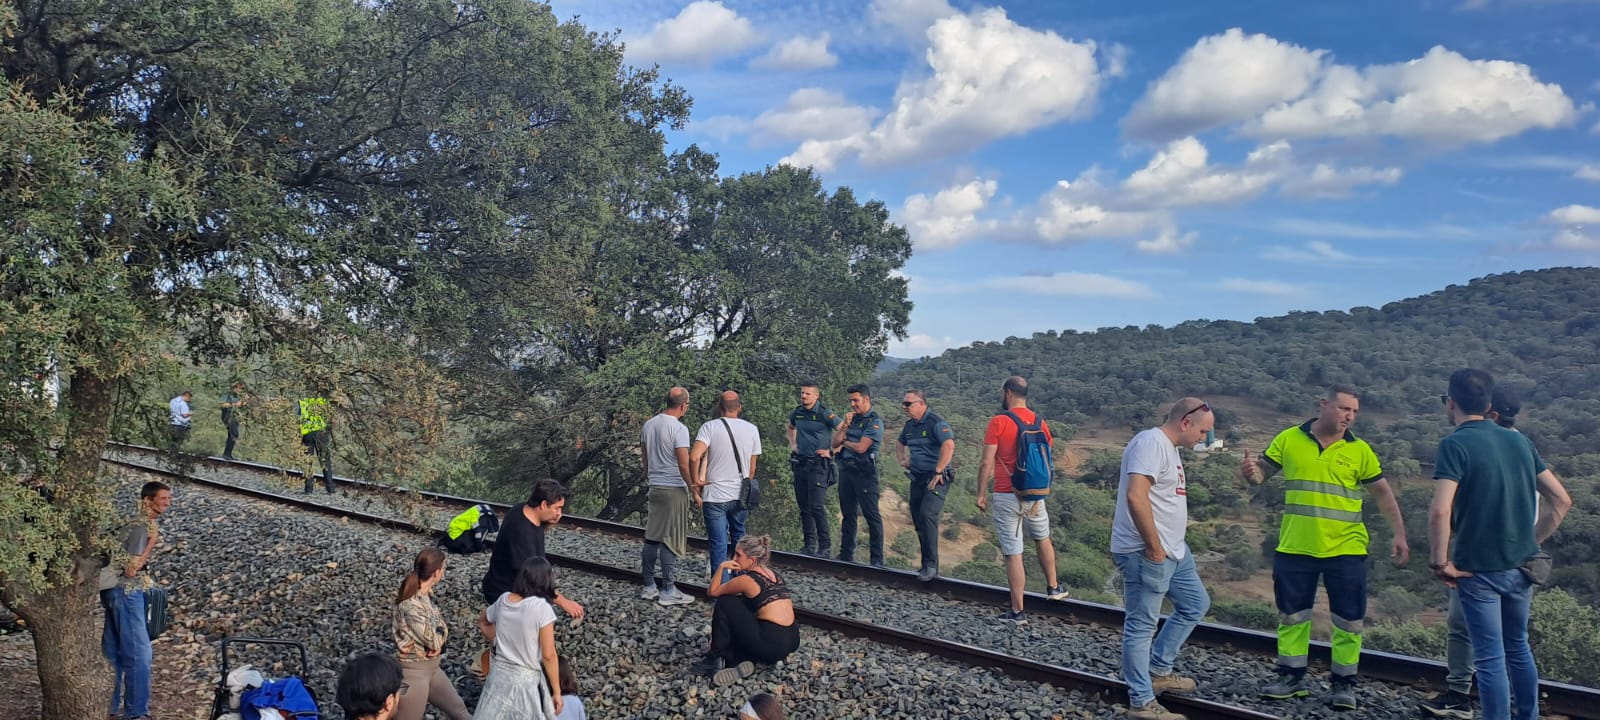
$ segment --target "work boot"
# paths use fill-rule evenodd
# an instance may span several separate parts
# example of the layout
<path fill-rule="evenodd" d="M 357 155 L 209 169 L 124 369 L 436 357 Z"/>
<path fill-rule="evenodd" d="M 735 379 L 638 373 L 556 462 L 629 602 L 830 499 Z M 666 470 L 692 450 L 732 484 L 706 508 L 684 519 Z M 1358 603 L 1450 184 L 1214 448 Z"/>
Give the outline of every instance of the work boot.
<path fill-rule="evenodd" d="M 1167 710 L 1155 700 L 1151 701 L 1143 705 L 1134 707 L 1130 706 L 1126 712 L 1127 717 L 1137 720 L 1186 720 L 1184 715 Z"/>
<path fill-rule="evenodd" d="M 1347 711 L 1357 709 L 1358 704 L 1354 684 L 1349 682 L 1343 682 L 1335 681 L 1332 685 L 1331 693 L 1328 698 L 1328 704 L 1336 710 Z"/>
<path fill-rule="evenodd" d="M 936 578 L 937 578 L 939 573 L 937 567 L 925 567 L 919 572 L 918 577 L 919 581 L 924 582 L 930 582 Z"/>
<path fill-rule="evenodd" d="M 1197 682 L 1194 678 L 1184 677 L 1175 672 L 1167 674 L 1151 674 L 1152 690 L 1158 695 L 1169 691 L 1181 693 L 1192 691 L 1197 688 Z"/>
<path fill-rule="evenodd" d="M 1299 697 L 1307 697 L 1310 693 L 1308 683 L 1303 675 L 1299 676 L 1283 673 L 1279 673 L 1275 681 L 1261 689 L 1261 696 L 1268 699 L 1283 700 Z"/>

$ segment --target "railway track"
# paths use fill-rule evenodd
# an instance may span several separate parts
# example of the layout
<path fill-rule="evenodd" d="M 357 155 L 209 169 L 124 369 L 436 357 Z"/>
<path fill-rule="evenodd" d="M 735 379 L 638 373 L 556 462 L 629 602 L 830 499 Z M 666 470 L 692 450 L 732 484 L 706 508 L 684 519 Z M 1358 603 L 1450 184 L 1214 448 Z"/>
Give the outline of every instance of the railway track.
<path fill-rule="evenodd" d="M 796 609 L 808 625 L 872 641 L 928 653 L 979 666 L 1002 668 L 1010 676 L 1124 699 L 1126 687 L 1112 678 L 1031 660 L 964 643 L 948 641 L 823 612 Z M 911 573 L 775 551 L 776 561 L 786 567 L 999 608 L 1009 600 L 1005 588 L 946 578 L 923 584 Z M 1406 686 L 1433 688 L 1443 687 L 1443 663 L 1388 653 L 1365 651 L 1362 660 L 1363 675 Z M 309 496 L 268 492 L 183 474 L 186 479 L 314 511 L 351 517 L 365 522 L 422 532 L 437 532 L 437 528 L 414 520 L 332 506 L 316 501 L 321 492 Z M 1233 653 L 1272 657 L 1276 651 L 1274 634 L 1204 622 L 1194 633 L 1190 642 Z M 1122 613 L 1119 607 L 1075 600 L 1053 601 L 1031 592 L 1027 607 L 1031 615 L 1057 617 L 1072 623 L 1121 628 Z M 1600 718 L 1600 690 L 1543 680 L 1541 686 L 1545 711 L 1575 718 Z M 482 501 L 443 494 L 404 490 L 365 481 L 339 478 L 338 483 L 359 493 L 409 494 L 447 514 Z M 1166 695 L 1162 702 L 1192 717 L 1275 717 L 1264 713 L 1215 702 Z M 636 540 L 642 538 L 642 528 L 567 514 L 561 524 L 585 530 Z M 587 573 L 636 582 L 638 571 L 552 553 L 553 561 Z M 226 461 L 219 458 L 195 458 L 198 463 L 222 468 L 298 476 L 299 472 L 245 461 Z M 139 462 L 110 456 L 106 461 L 147 472 L 181 476 L 164 464 Z M 164 452 L 143 446 L 115 445 L 120 451 L 146 456 Z M 1312 655 L 1326 662 L 1329 649 L 1325 643 L 1316 643 Z M 679 582 L 686 589 L 704 596 L 704 587 Z M 704 538 L 691 538 L 691 544 L 704 550 Z M 510 505 L 488 503 L 503 512 Z"/>

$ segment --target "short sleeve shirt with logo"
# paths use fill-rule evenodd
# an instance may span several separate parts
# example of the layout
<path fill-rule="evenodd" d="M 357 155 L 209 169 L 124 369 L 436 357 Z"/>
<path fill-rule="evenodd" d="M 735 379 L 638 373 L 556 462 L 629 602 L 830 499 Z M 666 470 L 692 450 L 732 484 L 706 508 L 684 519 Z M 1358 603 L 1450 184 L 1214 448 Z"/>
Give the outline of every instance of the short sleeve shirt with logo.
<path fill-rule="evenodd" d="M 984 445 L 997 445 L 995 460 L 994 492 L 1000 493 L 1013 492 L 1011 477 L 1015 470 L 1017 459 L 1018 426 L 1010 417 L 1002 413 L 992 417 L 985 431 Z M 1036 422 L 1037 415 L 1030 409 L 1024 407 L 1011 410 L 1026 423 Z M 1042 424 L 1046 438 L 1054 442 L 1047 422 Z"/>
<path fill-rule="evenodd" d="M 1312 432 L 1312 421 L 1279 432 L 1263 455 L 1281 467 L 1285 485 L 1285 507 L 1280 527 L 1278 552 L 1321 558 L 1368 554 L 1369 535 L 1362 518 L 1363 486 L 1384 478 L 1380 462 L 1370 445 L 1347 431 L 1342 438 L 1323 448 Z"/>
<path fill-rule="evenodd" d="M 1189 554 L 1186 543 L 1187 513 L 1186 482 L 1179 450 L 1160 428 L 1150 428 L 1136 435 L 1125 448 L 1122 458 L 1117 499 L 1111 538 L 1111 552 L 1118 554 L 1141 552 L 1146 549 L 1146 544 L 1133 521 L 1127 499 L 1131 473 L 1154 478 L 1149 494 L 1153 519 L 1162 547 L 1168 556 L 1180 560 Z"/>
<path fill-rule="evenodd" d="M 818 451 L 829 447 L 832 431 L 842 423 L 842 419 L 820 402 L 816 402 L 811 409 L 806 409 L 803 405 L 795 407 L 791 412 L 788 422 L 789 427 L 796 429 L 796 454 L 803 456 L 815 456 Z"/>
<path fill-rule="evenodd" d="M 876 457 L 883 440 L 883 422 L 875 410 L 869 410 L 865 413 L 855 415 L 850 425 L 846 430 L 845 439 L 846 443 L 857 443 L 864 437 L 870 437 L 874 442 L 865 453 L 859 453 L 847 447 L 841 450 L 841 456 L 845 458 L 858 457 Z"/>
<path fill-rule="evenodd" d="M 919 474 L 931 473 L 935 471 L 943 442 L 953 440 L 953 430 L 947 422 L 930 410 L 925 412 L 921 420 L 908 420 L 898 438 L 899 443 L 908 449 L 910 471 Z"/>

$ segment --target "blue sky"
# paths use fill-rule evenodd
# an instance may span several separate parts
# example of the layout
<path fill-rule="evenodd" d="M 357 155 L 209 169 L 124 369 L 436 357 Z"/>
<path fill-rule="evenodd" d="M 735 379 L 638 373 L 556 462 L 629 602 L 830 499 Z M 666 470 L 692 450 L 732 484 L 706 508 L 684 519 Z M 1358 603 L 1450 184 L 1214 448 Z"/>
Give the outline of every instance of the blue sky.
<path fill-rule="evenodd" d="M 1494 272 L 1600 262 L 1600 6 L 1595 0 L 1396 0 L 1385 2 L 1013 2 L 978 4 L 952 0 L 701 0 L 693 3 L 638 0 L 555 0 L 556 14 L 621 34 L 633 65 L 656 65 L 695 99 L 692 121 L 671 142 L 714 150 L 729 175 L 784 162 L 815 167 L 825 182 L 883 202 L 912 235 L 910 339 L 890 343 L 890 355 L 916 357 L 972 343 L 1049 330 L 1250 318 L 1295 311 L 1377 306 Z"/>

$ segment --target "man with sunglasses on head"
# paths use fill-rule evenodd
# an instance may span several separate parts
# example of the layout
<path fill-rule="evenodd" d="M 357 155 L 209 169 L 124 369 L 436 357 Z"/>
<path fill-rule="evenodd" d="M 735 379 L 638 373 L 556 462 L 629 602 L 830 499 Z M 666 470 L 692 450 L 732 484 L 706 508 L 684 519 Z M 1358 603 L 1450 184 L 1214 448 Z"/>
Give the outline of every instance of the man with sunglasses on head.
<path fill-rule="evenodd" d="M 1196 680 L 1176 673 L 1176 657 L 1192 631 L 1209 610 L 1211 600 L 1199 576 L 1193 553 L 1186 544 L 1187 512 L 1186 482 L 1179 447 L 1192 447 L 1214 428 L 1215 416 L 1208 404 L 1198 398 L 1184 397 L 1171 406 L 1163 425 L 1140 432 L 1128 443 L 1122 456 L 1110 548 L 1122 579 L 1125 613 L 1120 669 L 1129 689 L 1128 717 L 1140 720 L 1183 720 L 1184 716 L 1164 709 L 1156 697 L 1165 692 L 1187 692 L 1197 688 Z M 1172 600 L 1173 612 L 1157 634 L 1157 627 L 1164 598 Z"/>
<path fill-rule="evenodd" d="M 1359 412 L 1359 393 L 1352 386 L 1332 385 L 1320 401 L 1319 416 L 1278 433 L 1262 457 L 1254 458 L 1245 450 L 1240 469 L 1241 478 L 1256 484 L 1282 471 L 1286 498 L 1273 568 L 1275 602 L 1279 611 L 1277 677 L 1260 692 L 1264 698 L 1283 700 L 1310 695 L 1306 674 L 1314 603 L 1319 579 L 1326 589 L 1333 625 L 1331 641 L 1332 689 L 1328 704 L 1343 711 L 1357 708 L 1355 689 L 1367 601 L 1367 562 L 1369 535 L 1362 516 L 1363 488 L 1375 498 L 1392 531 L 1391 558 L 1396 565 L 1403 565 L 1409 557 L 1404 521 L 1394 493 L 1371 446 L 1349 432 Z"/>
<path fill-rule="evenodd" d="M 955 444 L 952 427 L 928 407 L 922 390 L 907 390 L 904 395 L 902 406 L 909 419 L 901 432 L 895 449 L 898 462 L 906 471 L 909 482 L 909 510 L 919 541 L 921 557 L 919 580 L 929 582 L 938 576 L 938 526 L 951 476 L 950 470 Z"/>

